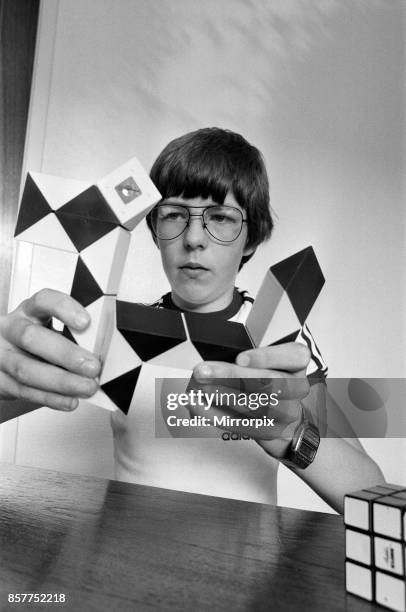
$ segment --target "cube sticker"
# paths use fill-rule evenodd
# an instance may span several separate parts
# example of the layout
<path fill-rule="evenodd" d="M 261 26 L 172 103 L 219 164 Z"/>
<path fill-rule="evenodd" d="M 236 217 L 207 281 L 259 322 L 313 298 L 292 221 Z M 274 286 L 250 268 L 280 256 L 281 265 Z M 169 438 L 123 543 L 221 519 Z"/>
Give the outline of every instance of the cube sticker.
<path fill-rule="evenodd" d="M 125 205 L 131 202 L 136 198 L 142 195 L 142 191 L 135 181 L 131 175 L 129 177 L 116 186 L 115 185 L 115 190 Z"/>

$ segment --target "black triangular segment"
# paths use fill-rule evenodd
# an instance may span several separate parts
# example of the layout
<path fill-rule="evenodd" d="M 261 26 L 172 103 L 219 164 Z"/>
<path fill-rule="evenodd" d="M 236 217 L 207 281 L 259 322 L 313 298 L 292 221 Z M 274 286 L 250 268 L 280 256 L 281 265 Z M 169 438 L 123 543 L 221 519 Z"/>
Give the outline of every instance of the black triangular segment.
<path fill-rule="evenodd" d="M 201 356 L 203 360 L 212 360 L 219 361 L 234 362 L 238 354 L 243 351 L 253 348 L 252 342 L 243 324 L 235 322 L 226 321 L 220 318 L 211 320 L 209 326 L 205 325 L 200 316 L 189 313 L 185 313 L 185 317 L 191 341 Z"/>
<path fill-rule="evenodd" d="M 185 332 L 181 313 L 175 310 L 161 309 L 151 306 L 121 301 L 117 301 L 116 307 L 117 313 L 117 327 L 140 358 L 144 361 L 151 359 L 187 340 Z"/>
<path fill-rule="evenodd" d="M 56 215 L 75 247 L 80 252 L 101 238 L 106 235 L 117 226 L 103 221 L 100 221 L 76 215 L 68 215 L 61 212 L 60 208 L 56 213 Z"/>
<path fill-rule="evenodd" d="M 295 342 L 300 332 L 300 330 L 296 330 L 290 334 L 272 343 L 270 346 L 274 346 L 291 342 Z"/>
<path fill-rule="evenodd" d="M 285 290 L 301 324 L 304 323 L 318 296 L 324 284 L 325 280 L 317 259 L 313 249 L 310 245 L 299 252 L 272 266 L 270 269 L 274 276 Z"/>
<path fill-rule="evenodd" d="M 62 335 L 68 339 L 76 344 L 78 344 L 67 326 L 64 326 L 62 333 Z"/>
<path fill-rule="evenodd" d="M 175 338 L 170 336 L 164 336 L 148 332 L 141 332 L 123 329 L 120 329 L 121 333 L 142 361 L 147 361 L 167 351 L 184 342 L 184 339 Z"/>
<path fill-rule="evenodd" d="M 203 361 L 221 361 L 225 362 L 234 363 L 237 356 L 240 352 L 249 348 L 252 348 L 252 345 L 248 347 L 242 348 L 237 348 L 228 346 L 223 346 L 201 342 L 195 341 L 194 340 L 193 344 L 196 349 L 199 353 Z"/>
<path fill-rule="evenodd" d="M 116 226 L 120 224 L 119 220 L 106 201 L 99 189 L 94 185 L 93 185 L 76 196 L 71 200 L 58 209 L 58 212 L 69 215 L 78 216 L 89 219 L 110 223 Z"/>
<path fill-rule="evenodd" d="M 103 296 L 103 292 L 81 258 L 79 256 L 77 263 L 72 285 L 71 296 L 79 302 L 82 306 L 86 307 L 98 299 Z"/>
<path fill-rule="evenodd" d="M 167 336 L 173 338 L 179 338 L 180 342 L 187 339 L 181 314 L 179 311 L 162 308 L 118 300 L 116 305 L 117 315 L 117 328 L 120 330 L 128 330 L 140 332 L 153 333 L 162 336 Z"/>
<path fill-rule="evenodd" d="M 52 209 L 29 173 L 27 176 L 23 192 L 21 203 L 19 210 L 15 232 L 15 237 L 21 233 L 39 221 L 47 215 L 52 212 Z"/>
<path fill-rule="evenodd" d="M 127 414 L 129 410 L 134 392 L 142 366 L 138 366 L 138 367 L 102 385 L 101 388 L 104 392 L 124 414 Z"/>

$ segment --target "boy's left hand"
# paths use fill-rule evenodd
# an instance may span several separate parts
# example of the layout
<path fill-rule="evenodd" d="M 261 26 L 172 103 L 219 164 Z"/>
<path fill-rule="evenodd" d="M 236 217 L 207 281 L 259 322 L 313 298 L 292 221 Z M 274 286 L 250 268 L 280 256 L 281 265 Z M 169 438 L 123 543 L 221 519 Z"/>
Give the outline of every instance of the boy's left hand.
<path fill-rule="evenodd" d="M 264 393 L 268 394 L 275 393 L 279 399 L 278 406 L 269 406 L 254 411 L 241 404 L 234 404 L 231 409 L 229 404 L 218 404 L 210 409 L 211 415 L 253 418 L 270 417 L 274 419 L 274 426 L 254 427 L 237 425 L 227 429 L 248 435 L 257 440 L 264 449 L 279 460 L 285 456 L 295 429 L 302 417 L 301 401 L 309 395 L 310 387 L 306 374 L 307 367 L 310 360 L 310 351 L 306 346 L 295 342 L 247 350 L 237 356 L 235 364 L 223 362 L 203 362 L 194 368 L 191 383 L 193 387 L 200 388 L 207 393 L 234 393 L 240 397 L 245 392 L 248 401 L 250 395 Z M 209 412 L 202 411 L 200 407 L 189 407 L 190 412 L 194 415 L 204 414 L 209 417 Z"/>

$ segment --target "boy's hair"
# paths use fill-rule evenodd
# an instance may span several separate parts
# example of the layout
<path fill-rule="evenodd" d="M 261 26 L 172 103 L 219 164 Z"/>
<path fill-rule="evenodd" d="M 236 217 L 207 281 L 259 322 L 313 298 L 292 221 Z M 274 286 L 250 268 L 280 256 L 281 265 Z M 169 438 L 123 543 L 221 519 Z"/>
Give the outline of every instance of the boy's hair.
<path fill-rule="evenodd" d="M 262 155 L 258 149 L 250 144 L 240 135 L 232 131 L 213 127 L 200 129 L 173 140 L 164 148 L 152 166 L 150 176 L 160 192 L 163 199 L 179 196 L 186 198 L 200 197 L 205 198 L 211 197 L 216 203 L 223 204 L 228 190 L 232 193 L 240 206 L 246 210 L 248 222 L 247 247 L 256 247 L 271 236 L 273 222 L 270 210 L 269 183 Z M 242 257 L 241 266 L 250 259 L 251 255 Z M 147 217 L 148 228 L 152 231 L 150 213 Z"/>

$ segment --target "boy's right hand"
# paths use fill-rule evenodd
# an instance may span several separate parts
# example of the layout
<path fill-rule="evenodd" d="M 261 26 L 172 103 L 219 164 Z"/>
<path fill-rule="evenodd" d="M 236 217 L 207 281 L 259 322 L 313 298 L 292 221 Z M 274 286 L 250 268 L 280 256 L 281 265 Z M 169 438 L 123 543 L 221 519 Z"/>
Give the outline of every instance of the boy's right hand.
<path fill-rule="evenodd" d="M 73 410 L 78 406 L 78 398 L 88 398 L 96 392 L 98 385 L 95 379 L 100 372 L 101 364 L 95 355 L 75 344 L 57 332 L 47 327 L 54 316 L 73 330 L 84 330 L 91 320 L 85 309 L 73 298 L 61 292 L 49 289 L 43 289 L 22 303 L 10 314 L 0 317 L 0 399 L 19 399 L 60 410 Z"/>

